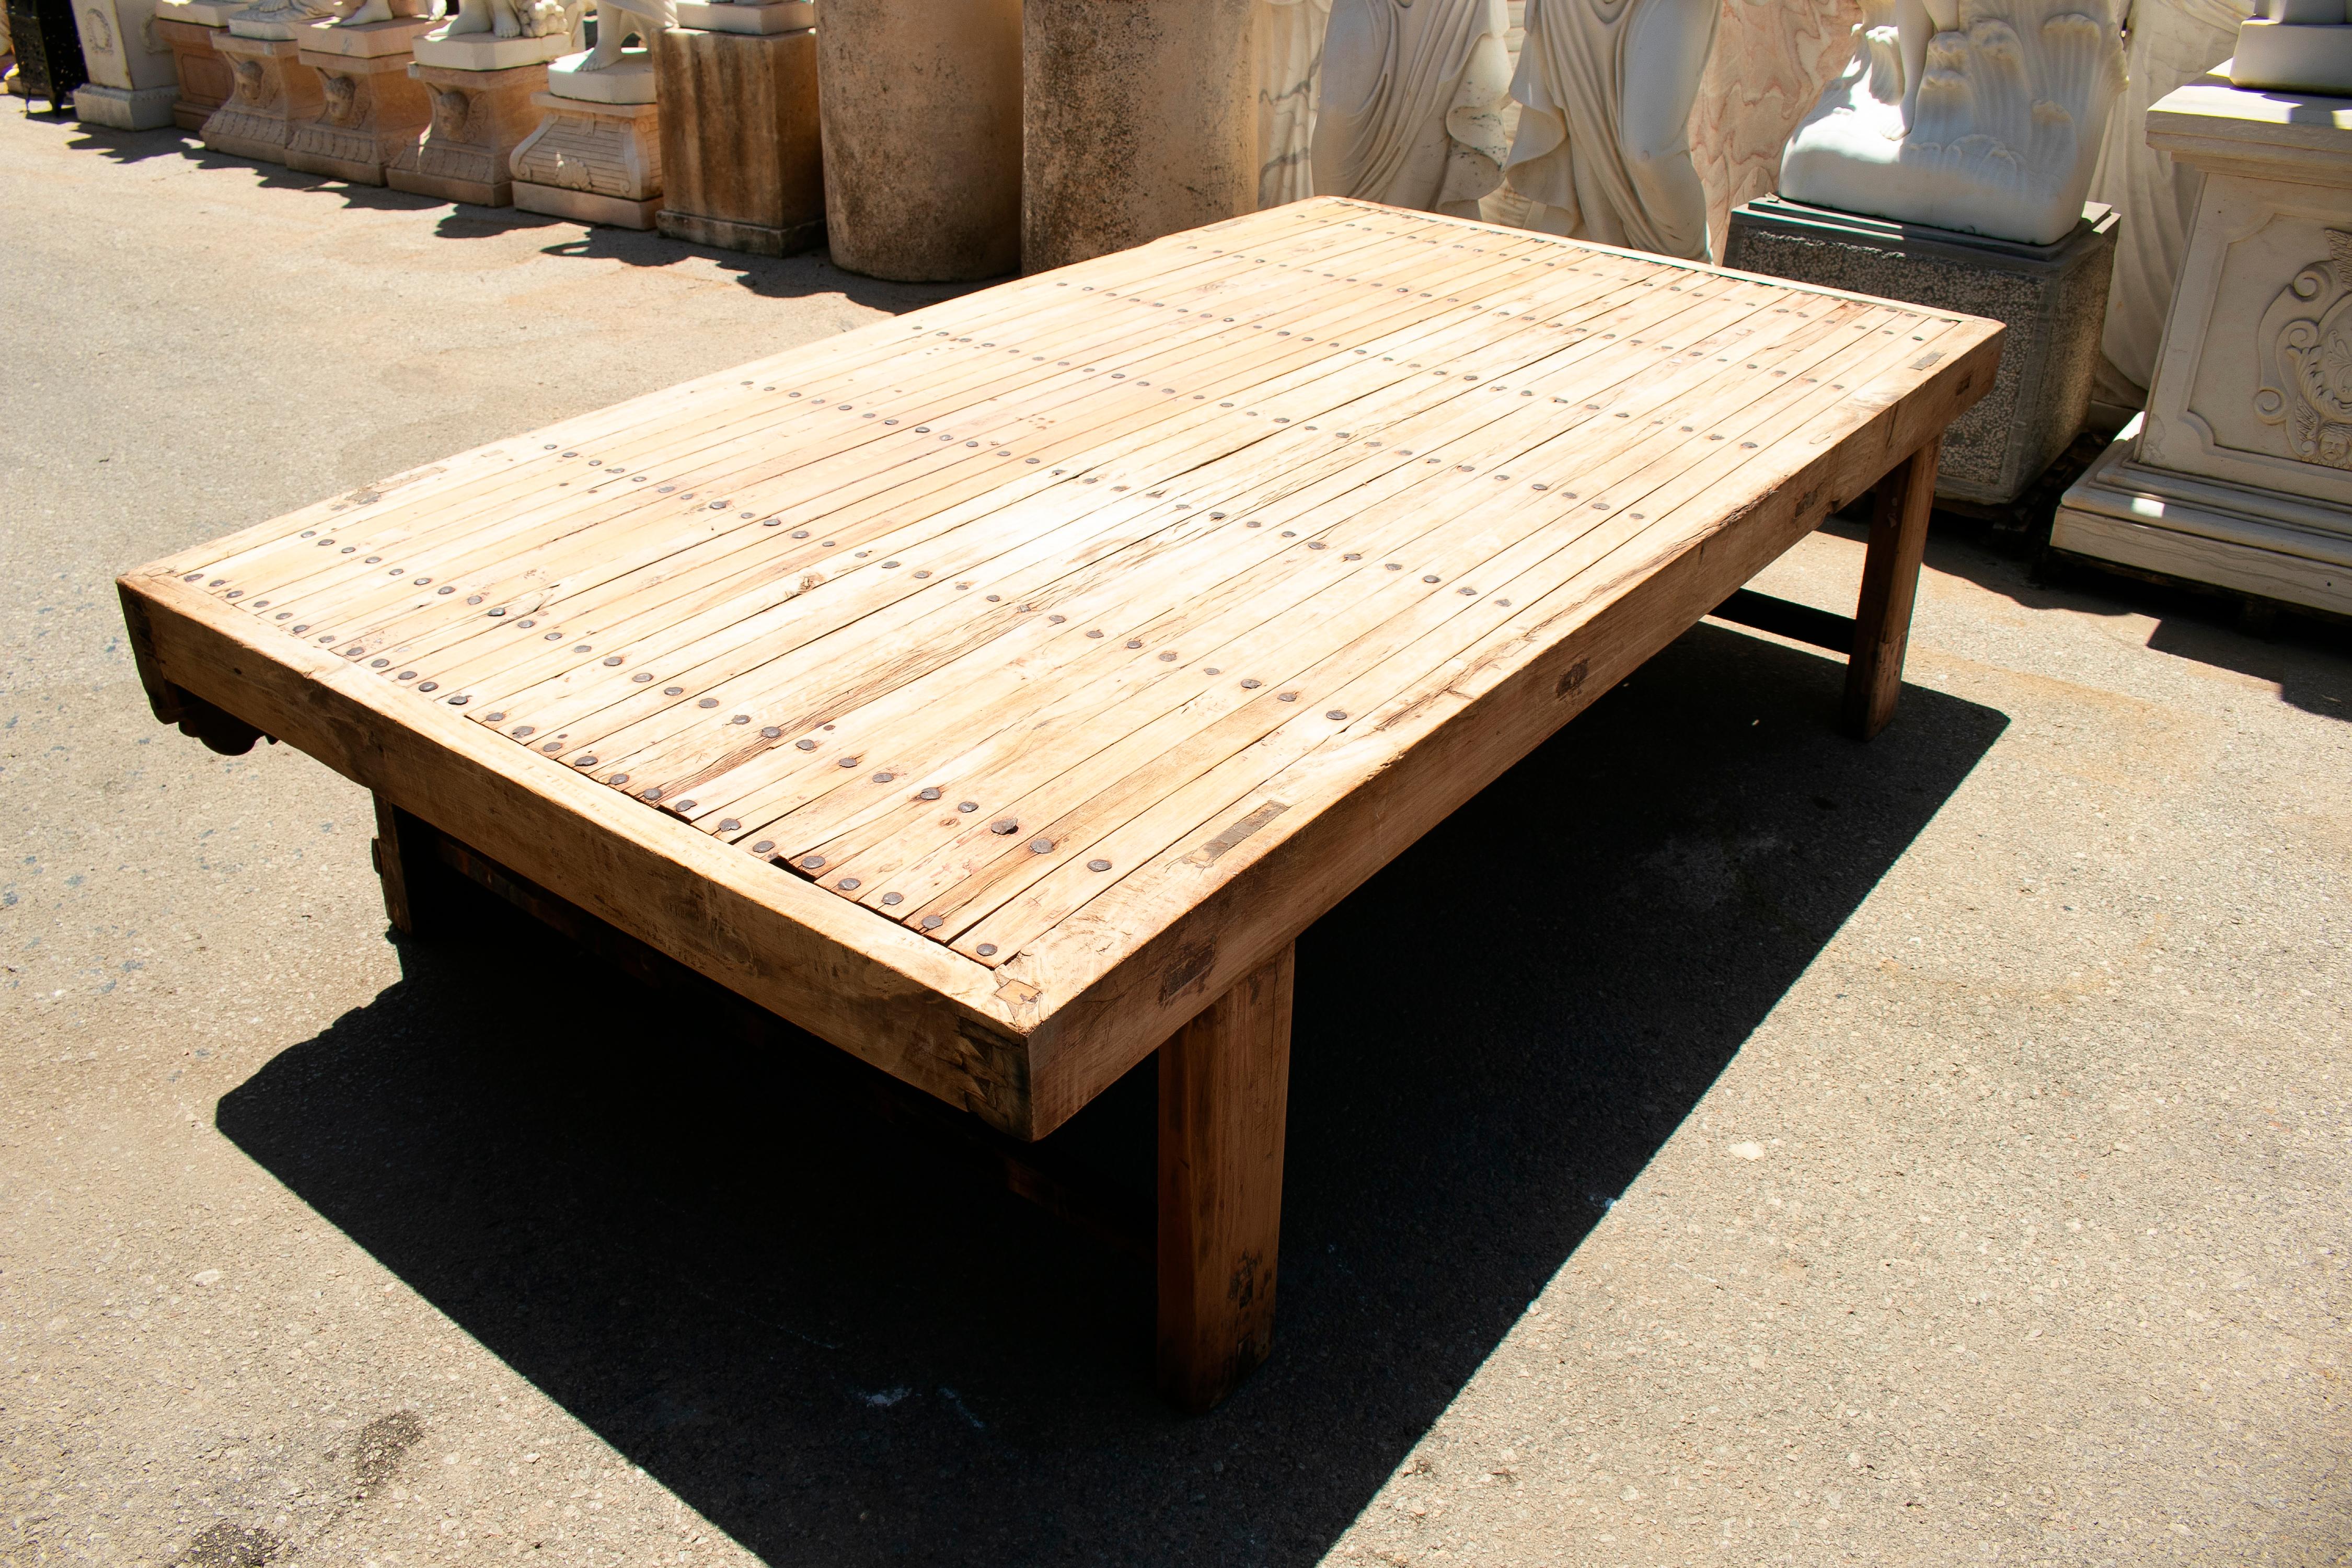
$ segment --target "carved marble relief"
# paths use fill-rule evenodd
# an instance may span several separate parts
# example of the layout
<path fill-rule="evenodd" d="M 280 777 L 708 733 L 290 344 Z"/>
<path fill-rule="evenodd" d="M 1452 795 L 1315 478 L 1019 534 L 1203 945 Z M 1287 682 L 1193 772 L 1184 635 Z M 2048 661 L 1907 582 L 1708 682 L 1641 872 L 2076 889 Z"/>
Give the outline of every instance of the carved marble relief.
<path fill-rule="evenodd" d="M 2325 230 L 2331 255 L 2301 269 L 2272 302 L 2262 321 L 2258 337 L 2262 384 L 2252 396 L 2256 415 L 2267 425 L 2284 426 L 2290 452 L 2301 460 L 2352 470 L 2352 232 Z"/>

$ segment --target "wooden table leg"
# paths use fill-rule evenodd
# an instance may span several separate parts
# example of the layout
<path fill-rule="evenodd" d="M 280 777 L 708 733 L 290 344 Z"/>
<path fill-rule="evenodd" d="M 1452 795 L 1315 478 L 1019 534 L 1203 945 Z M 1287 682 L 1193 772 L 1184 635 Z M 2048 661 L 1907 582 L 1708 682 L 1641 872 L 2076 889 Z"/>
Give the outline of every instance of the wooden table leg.
<path fill-rule="evenodd" d="M 433 891 L 439 871 L 435 862 L 430 833 L 415 818 L 401 811 L 379 795 L 373 796 L 378 834 L 372 845 L 372 854 L 382 886 L 388 921 L 403 935 L 412 937 L 431 934 Z"/>
<path fill-rule="evenodd" d="M 1277 956 L 1244 978 L 1164 1044 L 1159 1050 L 1158 1380 L 1162 1395 L 1189 1413 L 1203 1412 L 1218 1403 L 1269 1353 L 1276 1295 L 1295 949 L 1286 945 Z"/>
<path fill-rule="evenodd" d="M 1892 717 L 1899 691 L 1910 623 L 1936 486 L 1940 440 L 1930 442 L 1886 474 L 1876 487 L 1843 704 L 1843 726 L 1859 739 L 1872 739 Z"/>

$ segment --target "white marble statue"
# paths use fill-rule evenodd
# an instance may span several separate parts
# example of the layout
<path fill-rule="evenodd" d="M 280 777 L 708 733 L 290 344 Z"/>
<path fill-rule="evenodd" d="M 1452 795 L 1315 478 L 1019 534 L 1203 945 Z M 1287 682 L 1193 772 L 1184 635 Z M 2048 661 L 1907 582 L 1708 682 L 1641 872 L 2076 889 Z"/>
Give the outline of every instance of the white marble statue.
<path fill-rule="evenodd" d="M 2147 144 L 2146 133 L 2148 109 L 2179 87 L 2209 72 L 2231 56 L 2240 23 L 2251 14 L 2252 0 L 2132 0 L 2126 20 L 2128 86 L 2114 108 L 2090 197 L 2118 211 L 2119 226 L 2102 343 L 2104 360 L 2094 392 L 2099 400 L 2127 408 L 2143 405 L 2203 184 L 2202 172 Z"/>
<path fill-rule="evenodd" d="M 232 15 L 231 20 L 253 24 L 294 26 L 341 18 L 351 0 L 257 0 L 254 4 Z"/>
<path fill-rule="evenodd" d="M 577 9 L 564 0 L 465 0 L 461 10 L 438 32 L 449 37 L 485 33 L 501 39 L 519 37 L 549 37 L 571 32 L 578 24 Z"/>
<path fill-rule="evenodd" d="M 1700 258 L 1706 255 L 1707 197 L 1693 162 L 1689 135 L 1691 115 L 1720 17 L 1720 0 L 1528 0 L 1525 39 L 1512 90 L 1522 108 L 1507 165 L 1512 189 L 1542 206 L 1528 222 L 1548 231 L 1675 257 Z"/>
<path fill-rule="evenodd" d="M 1504 0 L 1333 0 L 1322 53 L 1311 145 L 1312 190 L 1318 195 L 1350 196 L 1464 217 L 1478 217 L 1480 200 L 1501 186 L 1507 141 L 1504 129 L 1511 71 L 1506 43 L 1507 17 Z"/>
<path fill-rule="evenodd" d="M 1332 0 L 1256 0 L 1255 14 L 1259 66 L 1258 119 L 1261 158 L 1259 205 L 1262 208 L 1300 199 L 1313 194 L 1310 162 L 1318 74 Z"/>
<path fill-rule="evenodd" d="M 648 55 L 661 30 L 677 24 L 676 0 L 595 0 L 597 21 L 596 42 L 577 68 L 593 71 L 625 66 L 650 68 Z M 639 43 L 639 50 L 625 55 L 625 45 L 633 37 Z"/>
<path fill-rule="evenodd" d="M 2110 0 L 1864 0 L 1864 48 L 1800 126 L 1783 156 L 1780 192 L 1789 198 L 1840 209 L 2037 245 L 2055 243 L 2078 224 L 2111 109 L 2125 82 L 2124 49 Z"/>

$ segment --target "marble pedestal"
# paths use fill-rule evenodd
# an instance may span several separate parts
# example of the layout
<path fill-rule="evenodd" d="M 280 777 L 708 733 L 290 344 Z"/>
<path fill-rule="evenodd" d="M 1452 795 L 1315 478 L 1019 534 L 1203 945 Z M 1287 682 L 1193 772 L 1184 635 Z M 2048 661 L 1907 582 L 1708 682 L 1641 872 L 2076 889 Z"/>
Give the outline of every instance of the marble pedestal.
<path fill-rule="evenodd" d="M 2160 100 L 2147 117 L 2149 144 L 2205 172 L 2205 184 L 2164 332 L 2146 411 L 2063 498 L 2052 531 L 2053 549 L 2309 607 L 2352 616 L 2352 99 L 2237 89 L 2223 79 L 2226 66 Z"/>
<path fill-rule="evenodd" d="M 549 68 L 547 89 L 531 95 L 530 103 L 544 112 L 539 126 L 517 146 L 511 157 L 512 202 L 518 208 L 592 223 L 638 229 L 653 229 L 663 187 L 659 110 L 650 51 L 629 50 L 620 64 L 599 70 L 583 69 L 585 56 L 568 57 Z"/>
<path fill-rule="evenodd" d="M 257 162 L 282 163 L 295 126 L 318 116 L 323 106 L 321 85 L 317 72 L 299 61 L 299 44 L 292 39 L 243 37 L 229 30 L 215 36 L 214 47 L 234 74 L 231 96 L 204 122 L 198 137 L 208 150 Z"/>
<path fill-rule="evenodd" d="M 1021 0 L 824 0 L 817 38 L 827 245 L 834 263 L 846 270 L 902 281 L 970 280 L 1012 273 L 1020 267 L 1023 147 L 1023 19 Z"/>
<path fill-rule="evenodd" d="M 1255 210 L 1258 185 L 1256 57 L 1252 0 L 1023 0 L 1023 269 L 1034 274 Z"/>
<path fill-rule="evenodd" d="M 383 185 L 392 166 L 415 161 L 416 145 L 432 112 L 425 86 L 409 75 L 412 42 L 436 24 L 427 16 L 357 25 L 334 24 L 310 27 L 301 41 L 300 60 L 320 75 L 323 106 L 320 116 L 295 128 L 285 160 L 289 167 L 365 184 Z"/>
<path fill-rule="evenodd" d="M 83 122 L 129 130 L 153 129 L 173 123 L 178 89 L 172 47 L 152 34 L 155 0 L 82 0 L 76 17 L 88 79 L 74 94 L 76 118 Z"/>
<path fill-rule="evenodd" d="M 393 189 L 490 207 L 511 205 L 510 158 L 514 148 L 535 129 L 539 117 L 531 98 L 545 88 L 545 63 L 521 64 L 495 68 L 433 65 L 423 58 L 430 35 L 419 39 L 408 73 L 425 91 L 430 116 L 411 158 L 404 157 L 386 167 L 385 183 Z"/>
<path fill-rule="evenodd" d="M 816 34 L 810 28 L 773 32 L 721 32 L 680 26 L 664 30 L 656 44 L 664 193 L 656 221 L 662 234 L 682 240 L 767 256 L 792 255 L 824 243 L 825 231 L 818 115 Z M 697 5 L 697 10 L 730 13 L 793 12 L 813 18 L 813 5 Z"/>
<path fill-rule="evenodd" d="M 172 107 L 172 121 L 184 130 L 198 131 L 234 91 L 235 79 L 228 61 L 215 51 L 213 41 L 225 31 L 227 14 L 243 7 L 234 0 L 158 0 L 152 26 L 154 37 L 173 53 L 178 91 Z"/>
<path fill-rule="evenodd" d="M 1937 495 L 1988 507 L 2003 506 L 2021 496 L 2074 439 L 2087 415 L 2113 263 L 2116 220 L 2111 209 L 2092 203 L 2072 235 L 2052 246 L 2035 246 L 1840 212 L 1769 196 L 1735 208 L 1727 226 L 1724 264 L 1732 268 L 2000 321 L 2009 328 L 1993 386 L 1943 437 Z"/>

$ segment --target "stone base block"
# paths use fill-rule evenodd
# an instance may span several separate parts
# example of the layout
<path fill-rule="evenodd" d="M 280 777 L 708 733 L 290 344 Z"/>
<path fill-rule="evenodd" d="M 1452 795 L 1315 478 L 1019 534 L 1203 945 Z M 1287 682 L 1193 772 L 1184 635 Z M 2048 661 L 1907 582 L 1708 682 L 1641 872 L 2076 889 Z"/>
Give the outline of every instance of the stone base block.
<path fill-rule="evenodd" d="M 658 105 L 589 103 L 543 91 L 532 94 L 530 102 L 546 112 L 541 123 L 514 151 L 511 160 L 514 204 L 526 209 L 596 223 L 645 229 L 653 227 L 663 187 L 659 126 L 661 112 Z"/>
<path fill-rule="evenodd" d="M 687 243 L 769 257 L 786 257 L 823 247 L 827 238 L 822 216 L 788 227 L 750 224 L 704 216 L 665 206 L 656 214 L 656 226 L 664 236 Z"/>
<path fill-rule="evenodd" d="M 432 114 L 425 86 L 410 77 L 406 55 L 347 55 L 318 53 L 306 48 L 299 58 L 320 73 L 324 108 L 320 116 L 294 129 L 285 161 L 290 168 L 365 184 L 383 185 L 393 166 L 415 160 L 416 145 Z"/>
<path fill-rule="evenodd" d="M 2005 505 L 2023 493 L 2073 440 L 2086 418 L 2114 256 L 2116 216 L 2104 205 L 2089 205 L 2073 235 L 2051 246 L 2033 246 L 1834 211 L 1769 196 L 1735 208 L 1726 232 L 1726 265 L 1734 268 L 2000 321 L 2009 328 L 1993 386 L 1944 437 L 1937 494 L 1986 505 Z"/>
<path fill-rule="evenodd" d="M 491 71 L 436 67 L 417 59 L 408 73 L 425 89 L 430 119 L 411 156 L 404 155 L 386 168 L 385 183 L 393 188 L 448 200 L 497 207 L 511 205 L 511 157 L 518 145 L 531 134 L 539 119 L 531 100 L 544 89 L 546 71 L 542 62 Z"/>
<path fill-rule="evenodd" d="M 688 29 L 751 36 L 803 30 L 815 26 L 814 0 L 678 0 L 677 26 Z"/>
<path fill-rule="evenodd" d="M 565 57 L 549 65 L 548 91 L 554 96 L 592 103 L 616 104 L 647 104 L 656 101 L 656 79 L 649 48 L 629 48 L 611 65 L 595 69 L 588 66 L 592 52 L 584 51 Z"/>
<path fill-rule="evenodd" d="M 319 73 L 300 62 L 299 46 L 291 40 L 253 39 L 216 30 L 213 45 L 235 75 L 232 95 L 204 122 L 198 137 L 210 151 L 265 163 L 283 163 L 294 127 L 318 116 L 324 107 Z"/>
<path fill-rule="evenodd" d="M 485 72 L 546 65 L 577 47 L 571 34 L 562 31 L 549 36 L 499 38 L 488 32 L 451 35 L 446 23 L 419 37 L 412 49 L 418 65 L 429 68 Z"/>
<path fill-rule="evenodd" d="M 173 121 L 184 130 L 199 131 L 234 91 L 235 79 L 228 62 L 215 52 L 214 39 L 220 30 L 205 24 L 169 19 L 161 5 L 152 27 L 158 39 L 172 50 L 178 80 L 178 93 L 173 106 Z"/>
<path fill-rule="evenodd" d="M 157 0 L 154 13 L 157 19 L 209 28 L 225 28 L 229 16 L 245 8 L 252 0 Z"/>
<path fill-rule="evenodd" d="M 2053 549 L 2147 573 L 2213 585 L 2340 615 L 2352 616 L 2352 510 L 2221 480 L 2182 475 L 2137 462 L 2143 416 L 2136 416 L 2088 472 L 2064 493 L 2049 541 Z"/>
<path fill-rule="evenodd" d="M 74 91 L 75 116 L 80 122 L 129 130 L 156 129 L 174 122 L 174 106 L 180 92 L 176 86 L 126 89 L 86 83 Z"/>
<path fill-rule="evenodd" d="M 511 184 L 511 202 L 518 209 L 558 216 L 580 222 L 644 230 L 655 229 L 661 199 L 658 195 L 640 201 L 518 180 Z"/>
<path fill-rule="evenodd" d="M 761 255 L 782 256 L 814 248 L 825 241 L 824 198 L 818 118 L 817 41 L 814 31 L 756 35 L 670 28 L 656 40 L 665 201 L 657 220 L 662 232 L 676 238 Z M 793 10 L 797 6 L 729 5 L 723 10 Z"/>
<path fill-rule="evenodd" d="M 404 69 L 412 54 L 413 46 L 417 37 L 436 26 L 435 18 L 417 16 L 360 24 L 343 22 L 311 26 L 297 37 L 306 56 L 314 54 L 352 58 L 374 58 L 398 57 Z"/>

